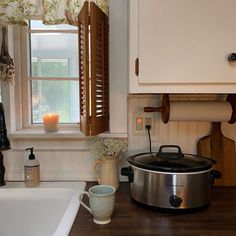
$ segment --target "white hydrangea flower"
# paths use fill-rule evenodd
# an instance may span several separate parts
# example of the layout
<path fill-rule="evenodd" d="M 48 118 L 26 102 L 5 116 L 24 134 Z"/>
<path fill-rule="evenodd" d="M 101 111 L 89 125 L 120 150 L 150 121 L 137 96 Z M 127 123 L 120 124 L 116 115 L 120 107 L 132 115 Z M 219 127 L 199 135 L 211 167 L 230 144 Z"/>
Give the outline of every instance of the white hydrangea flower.
<path fill-rule="evenodd" d="M 104 138 L 98 137 L 96 138 L 95 138 L 94 142 L 91 147 L 91 151 L 100 159 L 108 159 L 119 158 L 120 153 L 126 151 L 127 149 L 127 142 L 125 139 L 111 138 Z"/>

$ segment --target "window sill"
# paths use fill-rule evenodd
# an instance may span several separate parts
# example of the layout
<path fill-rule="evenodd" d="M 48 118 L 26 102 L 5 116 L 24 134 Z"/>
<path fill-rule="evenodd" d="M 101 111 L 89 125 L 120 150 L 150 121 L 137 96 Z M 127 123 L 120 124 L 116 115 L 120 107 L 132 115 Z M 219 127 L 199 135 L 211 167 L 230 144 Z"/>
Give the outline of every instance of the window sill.
<path fill-rule="evenodd" d="M 79 131 L 67 131 L 63 130 L 61 131 L 48 133 L 43 130 L 29 130 L 25 129 L 27 130 L 19 130 L 11 133 L 10 132 L 8 136 L 12 139 L 90 139 L 91 137 L 85 135 Z"/>
<path fill-rule="evenodd" d="M 14 139 L 55 139 L 53 140 L 62 139 L 74 139 L 79 140 L 77 139 L 84 140 L 88 140 L 94 138 L 93 136 L 85 136 L 84 134 L 77 130 L 76 131 L 66 130 L 61 130 L 57 132 L 48 133 L 43 130 L 31 130 L 25 129 L 23 130 L 19 130 L 8 134 L 9 138 Z M 99 135 L 101 137 L 105 137 L 122 138 L 126 138 L 129 136 L 125 133 L 104 133 Z"/>

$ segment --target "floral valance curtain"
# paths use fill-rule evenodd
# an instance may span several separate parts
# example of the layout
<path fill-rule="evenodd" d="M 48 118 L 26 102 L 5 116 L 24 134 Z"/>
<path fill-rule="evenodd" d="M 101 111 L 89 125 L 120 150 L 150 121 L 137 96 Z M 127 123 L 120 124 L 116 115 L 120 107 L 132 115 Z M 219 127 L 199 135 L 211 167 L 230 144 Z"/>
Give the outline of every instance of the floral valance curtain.
<path fill-rule="evenodd" d="M 0 0 L 0 25 L 27 25 L 27 19 L 34 19 L 40 16 L 43 20 L 44 24 L 68 24 L 77 25 L 78 19 L 77 21 L 78 14 L 83 5 L 85 0 Z M 108 15 L 108 0 L 92 0 Z"/>

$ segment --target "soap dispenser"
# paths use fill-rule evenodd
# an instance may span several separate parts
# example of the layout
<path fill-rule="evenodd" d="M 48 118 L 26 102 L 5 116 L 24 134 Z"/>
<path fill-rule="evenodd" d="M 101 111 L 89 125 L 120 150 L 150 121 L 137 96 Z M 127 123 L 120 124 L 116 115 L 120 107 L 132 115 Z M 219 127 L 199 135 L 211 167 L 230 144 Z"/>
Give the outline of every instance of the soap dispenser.
<path fill-rule="evenodd" d="M 40 165 L 38 160 L 34 158 L 36 157 L 35 156 L 33 152 L 33 147 L 25 149 L 26 151 L 29 150 L 30 150 L 30 154 L 28 159 L 26 160 L 25 165 L 25 185 L 28 187 L 34 187 L 39 185 L 40 181 Z"/>

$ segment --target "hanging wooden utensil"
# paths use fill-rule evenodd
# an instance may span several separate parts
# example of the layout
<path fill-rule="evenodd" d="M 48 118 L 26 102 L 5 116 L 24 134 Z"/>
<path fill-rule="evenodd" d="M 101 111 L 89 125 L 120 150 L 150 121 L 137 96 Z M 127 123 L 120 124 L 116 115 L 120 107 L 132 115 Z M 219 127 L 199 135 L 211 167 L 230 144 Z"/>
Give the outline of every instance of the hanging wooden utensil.
<path fill-rule="evenodd" d="M 198 141 L 198 155 L 206 157 L 209 157 L 213 159 L 217 162 L 213 169 L 215 169 L 221 172 L 222 176 L 222 178 L 216 181 L 214 185 L 223 186 L 235 186 L 236 184 L 236 163 L 235 146 L 235 142 L 232 140 L 224 136 L 221 130 L 221 122 L 213 122 L 212 125 L 212 133 L 209 135 L 202 138 Z"/>

